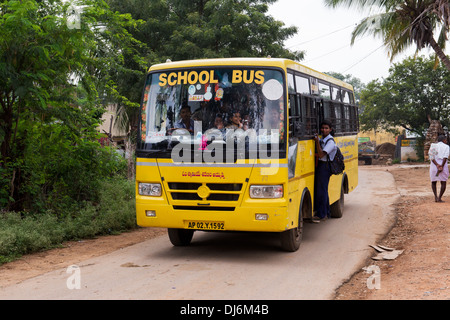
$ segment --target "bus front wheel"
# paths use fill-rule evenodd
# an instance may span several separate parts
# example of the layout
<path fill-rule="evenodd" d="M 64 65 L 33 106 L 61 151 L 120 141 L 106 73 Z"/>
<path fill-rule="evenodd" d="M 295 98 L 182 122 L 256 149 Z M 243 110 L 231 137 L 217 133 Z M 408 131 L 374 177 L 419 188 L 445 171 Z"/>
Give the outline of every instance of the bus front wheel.
<path fill-rule="evenodd" d="M 168 235 L 171 242 L 174 246 L 186 246 L 190 245 L 192 238 L 193 238 L 194 230 L 182 229 L 177 229 L 169 228 L 168 231 Z"/>
<path fill-rule="evenodd" d="M 302 215 L 300 212 L 299 223 L 299 224 L 297 228 L 290 229 L 285 231 L 281 233 L 281 248 L 285 251 L 290 252 L 294 252 L 298 250 L 300 246 L 302 240 L 303 232 L 303 220 Z"/>

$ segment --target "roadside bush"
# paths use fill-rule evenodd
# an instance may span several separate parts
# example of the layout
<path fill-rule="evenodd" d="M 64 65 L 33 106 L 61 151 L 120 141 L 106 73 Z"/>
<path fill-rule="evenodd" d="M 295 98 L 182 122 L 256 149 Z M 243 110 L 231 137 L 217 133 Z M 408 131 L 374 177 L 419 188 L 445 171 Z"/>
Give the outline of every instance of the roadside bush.
<path fill-rule="evenodd" d="M 27 138 L 23 140 L 21 147 L 23 151 L 21 158 L 11 162 L 6 166 L 0 165 L 0 264 L 25 254 L 36 252 L 58 246 L 64 241 L 91 238 L 100 235 L 118 233 L 135 227 L 135 207 L 134 182 L 126 180 L 126 160 L 112 148 L 102 147 L 97 140 L 98 136 L 95 131 L 88 133 L 81 137 L 73 132 L 68 126 L 63 126 L 57 122 L 26 126 Z M 14 200 L 9 194 L 9 187 L 14 180 Z M 12 208 L 9 213 L 5 208 Z"/>
<path fill-rule="evenodd" d="M 1 160 L 0 161 L 0 208 L 1 208 L 5 207 L 8 203 L 8 199 L 9 197 L 8 192 L 9 188 L 8 187 L 7 170 L 3 168 L 3 164 Z"/>
<path fill-rule="evenodd" d="M 82 138 L 78 137 L 67 127 L 54 124 L 49 124 L 34 127 L 29 137 L 22 167 L 22 178 L 20 192 L 20 210 L 38 213 L 44 213 L 50 210 L 59 216 L 65 213 L 81 210 L 85 202 L 98 202 L 102 180 L 118 175 L 125 176 L 126 168 L 126 161 L 112 148 L 101 146 L 95 136 Z"/>
<path fill-rule="evenodd" d="M 136 227 L 135 209 L 136 211 L 135 202 L 135 184 L 126 179 L 114 178 L 102 184 L 102 188 L 100 194 L 100 203 L 102 204 L 101 213 L 103 219 L 101 219 L 102 224 L 101 229 L 104 230 L 111 230 L 108 232 L 127 230 Z"/>
<path fill-rule="evenodd" d="M 7 261 L 25 254 L 38 251 L 44 248 L 49 248 L 54 244 L 60 243 L 64 238 L 64 231 L 59 224 L 55 216 L 48 214 L 36 216 L 29 216 L 23 217 L 20 213 L 8 212 L 1 217 L 0 222 L 0 263 Z"/>
<path fill-rule="evenodd" d="M 109 179 L 105 179 L 99 183 L 99 193 L 98 202 L 84 202 L 79 210 L 75 212 L 67 212 L 57 215 L 51 210 L 43 214 L 37 214 L 8 212 L 0 215 L 0 264 L 13 260 L 22 255 L 49 249 L 60 245 L 65 241 L 93 238 L 100 235 L 115 234 L 136 228 L 135 211 L 135 194 L 134 183 L 121 177 L 114 177 Z"/>

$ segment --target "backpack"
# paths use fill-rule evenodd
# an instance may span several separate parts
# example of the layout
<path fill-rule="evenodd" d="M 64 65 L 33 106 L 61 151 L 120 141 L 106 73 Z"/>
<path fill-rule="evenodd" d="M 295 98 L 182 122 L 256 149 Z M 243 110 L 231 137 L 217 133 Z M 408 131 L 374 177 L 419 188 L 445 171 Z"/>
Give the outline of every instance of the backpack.
<path fill-rule="evenodd" d="M 337 150 L 334 158 L 333 161 L 330 161 L 330 157 L 327 153 L 328 164 L 330 169 L 331 174 L 336 175 L 338 175 L 342 174 L 345 169 L 344 157 L 343 156 L 340 150 L 340 148 L 336 146 Z M 326 141 L 328 142 L 329 140 L 333 140 L 335 139 L 330 139 Z"/>

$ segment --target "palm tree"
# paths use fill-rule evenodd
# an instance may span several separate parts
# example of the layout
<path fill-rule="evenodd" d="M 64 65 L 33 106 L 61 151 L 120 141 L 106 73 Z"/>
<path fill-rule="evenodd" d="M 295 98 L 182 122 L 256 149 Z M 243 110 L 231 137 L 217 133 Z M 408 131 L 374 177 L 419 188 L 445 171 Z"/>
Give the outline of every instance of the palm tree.
<path fill-rule="evenodd" d="M 377 6 L 383 9 L 383 13 L 373 15 L 363 19 L 356 27 L 353 32 L 351 43 L 353 44 L 356 38 L 367 33 L 376 36 L 381 36 L 387 49 L 391 60 L 398 54 L 414 43 L 417 47 L 417 51 L 429 46 L 433 48 L 437 56 L 436 61 L 438 57 L 450 72 L 450 59 L 444 52 L 445 46 L 450 28 L 450 6 L 448 0 L 324 0 L 326 5 L 333 7 L 343 5 L 365 9 Z M 435 39 L 434 33 L 440 29 L 437 42 Z"/>

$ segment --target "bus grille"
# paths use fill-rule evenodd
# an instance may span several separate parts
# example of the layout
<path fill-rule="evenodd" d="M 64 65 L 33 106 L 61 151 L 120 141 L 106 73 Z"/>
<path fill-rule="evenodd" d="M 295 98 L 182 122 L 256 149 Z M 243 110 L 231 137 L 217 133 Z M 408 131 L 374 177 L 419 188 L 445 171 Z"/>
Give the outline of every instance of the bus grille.
<path fill-rule="evenodd" d="M 169 182 L 168 185 L 169 189 L 169 193 L 173 201 L 214 201 L 237 202 L 239 199 L 242 192 L 243 184 L 234 184 L 226 183 L 222 184 L 218 183 L 187 183 Z M 207 197 L 203 198 L 198 194 L 198 189 L 203 186 L 205 186 L 211 191 Z"/>
<path fill-rule="evenodd" d="M 213 207 L 207 206 L 209 207 L 190 206 L 175 206 L 175 205 L 172 207 L 176 210 L 182 210 L 201 211 L 235 211 L 235 207 Z"/>

